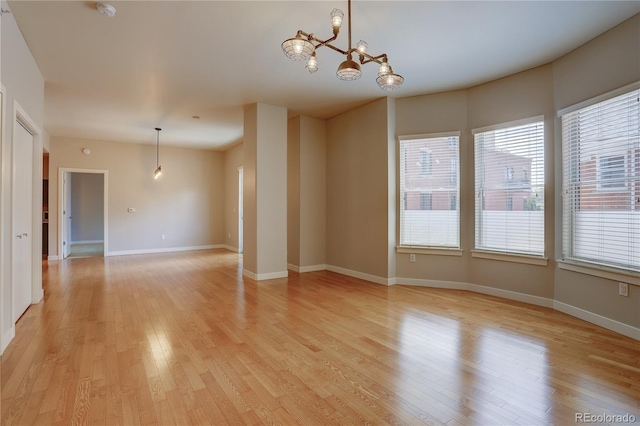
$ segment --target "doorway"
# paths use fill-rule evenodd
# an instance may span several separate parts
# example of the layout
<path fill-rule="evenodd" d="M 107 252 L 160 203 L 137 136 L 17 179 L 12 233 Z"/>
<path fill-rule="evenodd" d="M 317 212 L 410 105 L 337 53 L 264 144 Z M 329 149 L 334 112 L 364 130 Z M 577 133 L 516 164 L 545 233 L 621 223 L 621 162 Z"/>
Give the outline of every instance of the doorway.
<path fill-rule="evenodd" d="M 238 188 L 239 186 L 238 195 L 238 252 L 243 254 L 243 167 L 238 167 Z"/>
<path fill-rule="evenodd" d="M 108 256 L 108 170 L 72 169 L 61 168 L 59 174 L 60 187 L 58 220 L 60 233 L 58 249 L 62 259 L 99 256 Z"/>

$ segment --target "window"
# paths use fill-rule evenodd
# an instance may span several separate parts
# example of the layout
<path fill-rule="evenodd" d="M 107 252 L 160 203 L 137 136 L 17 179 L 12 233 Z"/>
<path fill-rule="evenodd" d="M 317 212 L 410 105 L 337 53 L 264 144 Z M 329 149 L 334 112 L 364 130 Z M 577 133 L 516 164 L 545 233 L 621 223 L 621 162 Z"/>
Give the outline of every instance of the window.
<path fill-rule="evenodd" d="M 625 155 L 616 155 L 614 156 L 601 156 L 598 162 L 598 189 L 605 190 L 625 188 Z"/>
<path fill-rule="evenodd" d="M 420 195 L 420 209 L 423 210 L 432 210 L 432 194 L 428 193 L 423 193 L 421 194 Z"/>
<path fill-rule="evenodd" d="M 640 268 L 640 110 L 639 102 L 640 91 L 637 84 L 573 107 L 567 108 L 559 113 L 562 122 L 563 182 L 563 257 L 569 260 L 639 272 Z"/>
<path fill-rule="evenodd" d="M 537 256 L 544 256 L 544 124 L 541 117 L 509 124 L 474 130 L 475 156 L 475 190 L 476 198 L 475 229 L 475 249 L 511 254 L 521 254 Z M 521 170 L 522 174 L 516 174 L 515 170 Z"/>
<path fill-rule="evenodd" d="M 420 158 L 421 174 L 427 176 L 432 174 L 432 153 L 427 149 L 420 149 Z"/>
<path fill-rule="evenodd" d="M 458 171 L 458 159 L 457 157 L 453 157 L 451 158 L 450 159 L 450 184 L 452 185 L 456 185 L 457 183 Z"/>
<path fill-rule="evenodd" d="M 399 163 L 400 183 L 400 246 L 413 246 L 459 248 L 459 212 L 457 200 L 459 195 L 458 146 L 459 134 L 447 134 L 407 136 L 400 137 L 399 145 L 400 153 Z"/>

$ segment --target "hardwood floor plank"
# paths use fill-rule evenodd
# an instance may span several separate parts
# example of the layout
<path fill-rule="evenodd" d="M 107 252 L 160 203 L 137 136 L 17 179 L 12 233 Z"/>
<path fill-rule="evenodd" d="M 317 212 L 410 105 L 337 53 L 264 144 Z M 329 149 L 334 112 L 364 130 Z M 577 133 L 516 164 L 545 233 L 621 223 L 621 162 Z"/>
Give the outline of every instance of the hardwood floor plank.
<path fill-rule="evenodd" d="M 222 250 L 78 259 L 43 264 L 44 302 L 29 308 L 16 325 L 16 336 L 1 358 L 0 425 L 49 425 L 92 424 L 99 425 L 274 424 L 392 424 L 405 425 L 574 424 L 576 413 L 624 415 L 628 413 L 640 420 L 640 342 L 550 309 L 464 291 L 400 286 L 386 287 L 322 270 L 304 274 L 290 273 L 289 278 L 258 282 L 242 277 L 241 255 Z"/>

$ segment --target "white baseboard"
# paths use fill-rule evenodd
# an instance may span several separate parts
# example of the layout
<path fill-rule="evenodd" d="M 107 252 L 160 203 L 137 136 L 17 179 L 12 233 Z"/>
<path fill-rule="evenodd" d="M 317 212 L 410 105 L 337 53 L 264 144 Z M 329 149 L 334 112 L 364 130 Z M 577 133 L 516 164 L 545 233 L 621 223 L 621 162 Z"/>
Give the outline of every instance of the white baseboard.
<path fill-rule="evenodd" d="M 32 304 L 38 304 L 44 297 L 44 291 L 42 288 L 38 290 L 38 291 L 35 298 L 35 301 L 32 301 Z"/>
<path fill-rule="evenodd" d="M 553 301 L 553 307 L 554 309 L 572 316 L 594 324 L 609 330 L 613 331 L 631 338 L 640 341 L 640 329 L 611 319 L 562 302 L 557 301 Z"/>
<path fill-rule="evenodd" d="M 73 241 L 70 243 L 71 245 L 78 244 L 95 244 L 104 243 L 104 240 L 85 240 L 81 241 Z"/>
<path fill-rule="evenodd" d="M 188 251 L 205 250 L 223 248 L 227 248 L 223 245 L 207 245 L 203 246 L 176 247 L 165 248 L 151 249 L 132 250 L 114 251 L 109 251 L 108 256 L 134 255 L 141 254 L 149 254 L 162 253 L 175 252 Z"/>
<path fill-rule="evenodd" d="M 283 278 L 288 278 L 288 270 L 278 272 L 266 273 L 256 274 L 243 268 L 243 275 L 253 280 L 258 281 L 274 279 Z"/>
<path fill-rule="evenodd" d="M 48 261 L 58 261 L 59 259 L 60 258 L 56 255 L 49 255 L 47 258 Z"/>
<path fill-rule="evenodd" d="M 2 336 L 0 340 L 0 356 L 15 336 L 15 325 L 12 325 L 12 326 L 9 331 Z"/>
<path fill-rule="evenodd" d="M 478 293 L 494 296 L 516 301 L 522 302 L 544 307 L 553 308 L 553 300 L 551 299 L 512 291 L 474 284 L 467 284 L 467 290 Z"/>
<path fill-rule="evenodd" d="M 388 286 L 395 284 L 395 278 L 386 278 L 368 274 L 335 266 L 331 265 L 326 265 L 326 269 L 330 271 L 349 276 L 369 281 L 375 283 Z"/>
<path fill-rule="evenodd" d="M 551 308 L 618 333 L 640 341 L 640 329 L 564 303 L 547 298 L 490 287 L 468 283 L 406 278 L 396 278 L 397 284 L 405 285 L 465 290 L 531 304 L 539 306 Z"/>
<path fill-rule="evenodd" d="M 305 266 L 299 266 L 291 264 L 287 264 L 288 269 L 298 273 L 304 273 L 318 271 L 327 270 L 327 266 L 328 265 L 324 264 Z"/>
<path fill-rule="evenodd" d="M 236 247 L 224 244 L 221 248 L 224 248 L 230 251 L 232 251 L 238 253 L 239 253 L 239 249 Z"/>
<path fill-rule="evenodd" d="M 395 279 L 397 285 L 402 285 L 417 286 L 433 288 L 455 289 L 460 290 L 467 290 L 467 284 L 460 282 L 443 281 L 437 280 L 416 279 L 408 278 L 399 278 L 399 277 Z"/>

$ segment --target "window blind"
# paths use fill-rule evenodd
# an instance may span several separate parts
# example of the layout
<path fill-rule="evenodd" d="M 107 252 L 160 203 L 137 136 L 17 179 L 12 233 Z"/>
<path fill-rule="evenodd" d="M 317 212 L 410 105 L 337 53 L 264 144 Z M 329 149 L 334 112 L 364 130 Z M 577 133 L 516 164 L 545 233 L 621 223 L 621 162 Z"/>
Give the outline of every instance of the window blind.
<path fill-rule="evenodd" d="M 459 248 L 459 134 L 452 134 L 432 136 L 427 135 L 401 137 L 399 143 L 400 157 L 400 246 L 414 246 Z"/>
<path fill-rule="evenodd" d="M 634 271 L 640 270 L 640 90 L 633 90 L 626 93 L 562 115 L 563 171 L 563 255 L 565 259 L 573 260 Z"/>
<path fill-rule="evenodd" d="M 474 131 L 475 155 L 475 191 L 476 197 L 475 220 L 475 249 L 517 254 L 544 255 L 544 124 L 541 120 L 513 125 L 498 126 L 486 131 Z"/>

